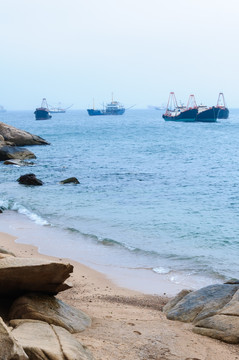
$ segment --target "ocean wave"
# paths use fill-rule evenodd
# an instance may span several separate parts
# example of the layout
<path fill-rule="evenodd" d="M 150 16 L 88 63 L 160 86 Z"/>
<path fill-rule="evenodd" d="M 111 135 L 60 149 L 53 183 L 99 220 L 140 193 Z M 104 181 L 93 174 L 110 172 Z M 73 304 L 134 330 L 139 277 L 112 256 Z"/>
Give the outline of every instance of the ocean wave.
<path fill-rule="evenodd" d="M 32 221 L 39 225 L 45 226 L 47 225 L 51 225 L 48 221 L 39 215 L 31 211 L 22 205 L 17 203 L 10 200 L 0 200 L 0 207 L 1 207 L 7 210 L 12 210 L 17 212 L 26 216 Z"/>

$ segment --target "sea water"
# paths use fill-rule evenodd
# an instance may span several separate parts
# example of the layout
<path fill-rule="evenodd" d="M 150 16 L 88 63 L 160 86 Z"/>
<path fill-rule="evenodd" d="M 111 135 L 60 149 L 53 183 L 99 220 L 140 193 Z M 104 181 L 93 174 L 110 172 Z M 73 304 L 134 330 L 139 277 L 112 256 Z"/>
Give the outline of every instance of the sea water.
<path fill-rule="evenodd" d="M 187 281 L 196 286 L 239 277 L 239 109 L 231 110 L 229 119 L 210 123 L 187 123 L 165 122 L 162 118 L 162 111 L 154 110 L 137 110 L 131 109 L 121 116 L 103 116 L 89 117 L 86 111 L 69 111 L 63 114 L 53 114 L 52 119 L 43 121 L 36 121 L 32 111 L 13 111 L 0 114 L 0 121 L 40 136 L 49 142 L 49 146 L 27 146 L 37 156 L 32 166 L 22 167 L 0 164 L 0 205 L 15 213 L 19 213 L 43 230 L 38 246 L 45 236 L 46 248 L 55 248 L 55 252 L 61 248 L 61 255 L 82 261 L 83 256 L 92 265 L 101 267 L 107 273 L 113 273 L 116 269 L 123 274 L 127 269 L 149 271 L 155 277 L 166 276 L 169 281 L 176 284 Z M 18 184 L 17 179 L 25 173 L 33 173 L 44 182 L 44 186 L 30 187 Z M 60 181 L 73 176 L 81 183 L 62 185 Z M 48 235 L 43 233 L 48 229 Z"/>

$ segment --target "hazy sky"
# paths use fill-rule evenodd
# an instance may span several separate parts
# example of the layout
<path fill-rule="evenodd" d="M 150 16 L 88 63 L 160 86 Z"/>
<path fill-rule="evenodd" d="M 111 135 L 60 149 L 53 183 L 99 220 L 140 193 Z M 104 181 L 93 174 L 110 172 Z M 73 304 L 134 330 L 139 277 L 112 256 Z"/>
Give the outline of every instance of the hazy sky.
<path fill-rule="evenodd" d="M 228 107 L 239 107 L 239 0 L 83 0 L 0 0 L 1 66 L 1 91 L 0 104 L 9 110 L 20 109 L 34 109 L 41 104 L 42 97 L 46 97 L 50 104 L 61 102 L 65 105 L 74 104 L 74 109 L 84 109 L 92 105 L 92 98 L 99 107 L 104 102 L 111 100 L 111 93 L 127 107 L 136 104 L 136 107 L 144 108 L 148 105 L 159 105 L 166 102 L 170 91 L 174 91 L 178 100 L 186 103 L 190 94 L 194 93 L 198 103 L 213 105 L 217 102 L 218 92 L 224 92 Z"/>

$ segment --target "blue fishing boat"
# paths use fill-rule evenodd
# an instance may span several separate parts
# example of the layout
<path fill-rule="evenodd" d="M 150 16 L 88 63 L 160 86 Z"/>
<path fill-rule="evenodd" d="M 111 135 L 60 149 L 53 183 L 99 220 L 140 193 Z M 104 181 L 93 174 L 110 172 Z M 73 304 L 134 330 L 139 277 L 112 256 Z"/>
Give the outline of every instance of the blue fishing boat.
<path fill-rule="evenodd" d="M 218 114 L 220 110 L 219 108 L 214 106 L 210 107 L 209 107 L 201 105 L 199 106 L 198 107 L 198 112 L 196 117 L 196 121 L 199 122 L 216 122 L 218 117 Z"/>
<path fill-rule="evenodd" d="M 194 122 L 196 119 L 196 115 L 197 117 L 198 110 L 194 95 L 190 95 L 187 106 L 178 106 L 176 98 L 174 92 L 170 92 L 169 98 L 167 106 L 166 111 L 162 116 L 163 117 L 165 121 L 169 121 L 190 122 Z"/>
<path fill-rule="evenodd" d="M 107 115 L 120 115 L 124 114 L 125 110 L 124 106 L 120 103 L 118 101 L 114 101 L 113 98 L 113 94 L 112 96 L 112 101 L 106 105 L 106 108 L 100 109 L 95 109 L 94 106 L 94 100 L 93 103 L 93 108 L 91 109 L 87 109 L 87 111 L 90 116 Z"/>
<path fill-rule="evenodd" d="M 44 120 L 51 119 L 52 117 L 50 113 L 46 99 L 47 98 L 43 98 L 42 103 L 40 108 L 36 108 L 35 112 L 34 112 L 36 121 L 37 120 Z"/>

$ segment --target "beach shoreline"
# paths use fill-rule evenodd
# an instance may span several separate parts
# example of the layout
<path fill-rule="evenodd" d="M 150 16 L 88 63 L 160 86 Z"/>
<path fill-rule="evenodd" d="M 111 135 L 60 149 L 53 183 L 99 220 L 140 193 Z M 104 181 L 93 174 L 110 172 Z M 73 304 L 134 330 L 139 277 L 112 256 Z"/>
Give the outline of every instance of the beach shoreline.
<path fill-rule="evenodd" d="M 83 345 L 88 347 L 96 360 L 146 360 L 150 359 L 161 360 L 190 360 L 194 359 L 201 360 L 238 360 L 238 346 L 228 344 L 192 333 L 190 324 L 183 323 L 167 320 L 161 309 L 168 300 L 166 296 L 152 295 L 118 286 L 103 274 L 81 263 L 66 258 L 43 254 L 38 251 L 38 247 L 31 244 L 31 238 L 28 244 L 21 243 L 17 237 L 2 230 L 7 228 L 6 222 L 3 226 L 4 212 L 0 217 L 0 247 L 21 257 L 38 257 L 60 261 L 65 263 L 70 262 L 75 268 L 69 280 L 74 287 L 57 295 L 59 299 L 87 313 L 92 318 L 92 326 L 83 332 L 74 335 Z M 19 224 L 12 224 L 12 232 Z"/>

